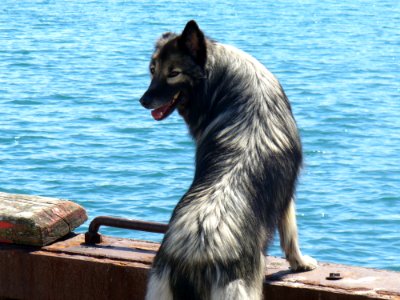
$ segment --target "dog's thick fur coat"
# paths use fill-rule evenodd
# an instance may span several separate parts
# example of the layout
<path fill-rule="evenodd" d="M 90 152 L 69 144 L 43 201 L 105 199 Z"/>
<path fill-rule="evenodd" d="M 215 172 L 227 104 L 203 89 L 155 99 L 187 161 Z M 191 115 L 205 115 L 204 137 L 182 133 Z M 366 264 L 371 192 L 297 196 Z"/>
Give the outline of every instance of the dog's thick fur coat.
<path fill-rule="evenodd" d="M 153 109 L 153 117 L 158 120 L 165 118 L 176 108 L 184 118 L 196 143 L 196 169 L 193 183 L 174 210 L 169 226 L 153 264 L 148 285 L 146 300 L 189 299 L 215 300 L 220 299 L 261 299 L 264 270 L 264 252 L 273 236 L 275 229 L 279 229 L 282 247 L 293 271 L 315 269 L 316 261 L 301 254 L 298 244 L 294 202 L 295 185 L 302 161 L 302 150 L 297 128 L 287 97 L 277 79 L 261 64 L 251 56 L 231 46 L 226 46 L 205 38 L 202 32 L 194 21 L 189 21 L 181 35 L 166 33 L 158 40 L 150 65 L 152 80 L 149 88 L 140 100 L 146 108 Z"/>

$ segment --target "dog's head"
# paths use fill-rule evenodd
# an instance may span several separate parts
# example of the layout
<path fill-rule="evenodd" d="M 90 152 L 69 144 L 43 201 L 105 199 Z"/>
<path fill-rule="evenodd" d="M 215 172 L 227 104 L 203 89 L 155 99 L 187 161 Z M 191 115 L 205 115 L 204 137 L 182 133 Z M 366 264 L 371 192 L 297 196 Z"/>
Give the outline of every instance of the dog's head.
<path fill-rule="evenodd" d="M 189 102 L 193 95 L 193 91 L 195 87 L 204 77 L 204 70 L 206 62 L 206 41 L 204 35 L 197 25 L 195 21 L 189 21 L 186 25 L 181 35 L 177 35 L 173 33 L 165 33 L 157 42 L 150 64 L 151 82 L 149 87 L 140 100 L 141 103 L 145 108 L 152 109 L 152 115 L 155 120 L 162 120 L 169 116 L 177 106 L 180 113 L 184 114 Z"/>

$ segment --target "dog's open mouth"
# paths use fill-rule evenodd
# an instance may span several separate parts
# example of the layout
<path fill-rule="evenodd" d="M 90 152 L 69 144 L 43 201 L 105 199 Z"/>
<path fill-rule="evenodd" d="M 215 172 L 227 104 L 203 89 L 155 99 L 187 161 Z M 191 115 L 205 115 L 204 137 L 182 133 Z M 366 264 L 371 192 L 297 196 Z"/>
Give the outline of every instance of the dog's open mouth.
<path fill-rule="evenodd" d="M 181 92 L 179 92 L 175 94 L 171 102 L 168 103 L 158 108 L 151 111 L 151 113 L 154 119 L 158 121 L 162 120 L 169 116 L 173 111 L 176 107 L 179 102 L 180 96 L 181 96 Z"/>

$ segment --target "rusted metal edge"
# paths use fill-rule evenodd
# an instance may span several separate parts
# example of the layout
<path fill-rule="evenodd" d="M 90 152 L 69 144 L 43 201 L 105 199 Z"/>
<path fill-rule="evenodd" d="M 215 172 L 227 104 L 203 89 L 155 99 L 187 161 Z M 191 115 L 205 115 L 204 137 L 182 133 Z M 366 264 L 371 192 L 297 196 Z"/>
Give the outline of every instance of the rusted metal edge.
<path fill-rule="evenodd" d="M 330 299 L 400 299 L 400 272 L 395 272 L 333 264 L 329 263 L 319 262 L 319 267 L 315 270 L 308 272 L 294 273 L 290 271 L 289 265 L 285 259 L 268 256 L 266 259 L 267 263 L 265 273 L 265 287 L 269 294 L 271 289 L 275 290 L 279 290 L 283 289 L 285 294 L 295 290 L 299 293 L 305 293 L 308 295 L 304 299 L 310 300 L 316 295 L 324 295 L 337 294 L 342 296 Z M 159 247 L 159 243 L 118 238 L 103 236 L 102 243 L 94 245 L 88 245 L 83 243 L 83 236 L 79 235 L 74 238 L 54 246 L 44 247 L 48 251 L 55 251 L 78 255 L 85 255 L 102 259 L 113 260 L 127 263 L 132 262 L 144 264 L 150 268 L 153 258 Z M 338 277 L 338 273 L 341 277 L 336 280 L 330 280 L 329 276 Z M 293 299 L 291 298 L 281 298 L 279 296 L 270 299 Z M 324 297 L 319 299 L 329 299 Z"/>
<path fill-rule="evenodd" d="M 33 300 L 38 299 L 51 299 L 55 300 L 72 299 L 88 300 L 115 299 L 143 299 L 146 287 L 146 278 L 155 254 L 160 244 L 148 242 L 103 236 L 100 244 L 86 245 L 84 235 L 76 235 L 43 248 L 37 248 L 14 245 L 0 245 L 0 298 L 25 299 Z M 267 256 L 264 290 L 265 299 L 272 300 L 282 299 L 289 300 L 354 300 L 383 299 L 400 300 L 400 273 L 382 270 L 378 270 L 325 263 L 320 262 L 318 268 L 310 272 L 298 273 L 291 273 L 285 259 Z M 340 273 L 342 279 L 336 280 L 326 280 L 331 273 Z"/>

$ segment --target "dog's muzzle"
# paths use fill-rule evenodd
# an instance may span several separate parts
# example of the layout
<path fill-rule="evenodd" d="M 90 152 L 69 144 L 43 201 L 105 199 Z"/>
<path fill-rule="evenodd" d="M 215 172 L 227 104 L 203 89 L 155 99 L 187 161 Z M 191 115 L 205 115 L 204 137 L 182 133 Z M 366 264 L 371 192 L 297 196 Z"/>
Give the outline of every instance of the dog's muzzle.
<path fill-rule="evenodd" d="M 140 98 L 139 102 L 140 100 L 141 105 L 147 109 L 155 108 L 153 106 L 153 97 L 148 96 L 147 92 Z"/>

